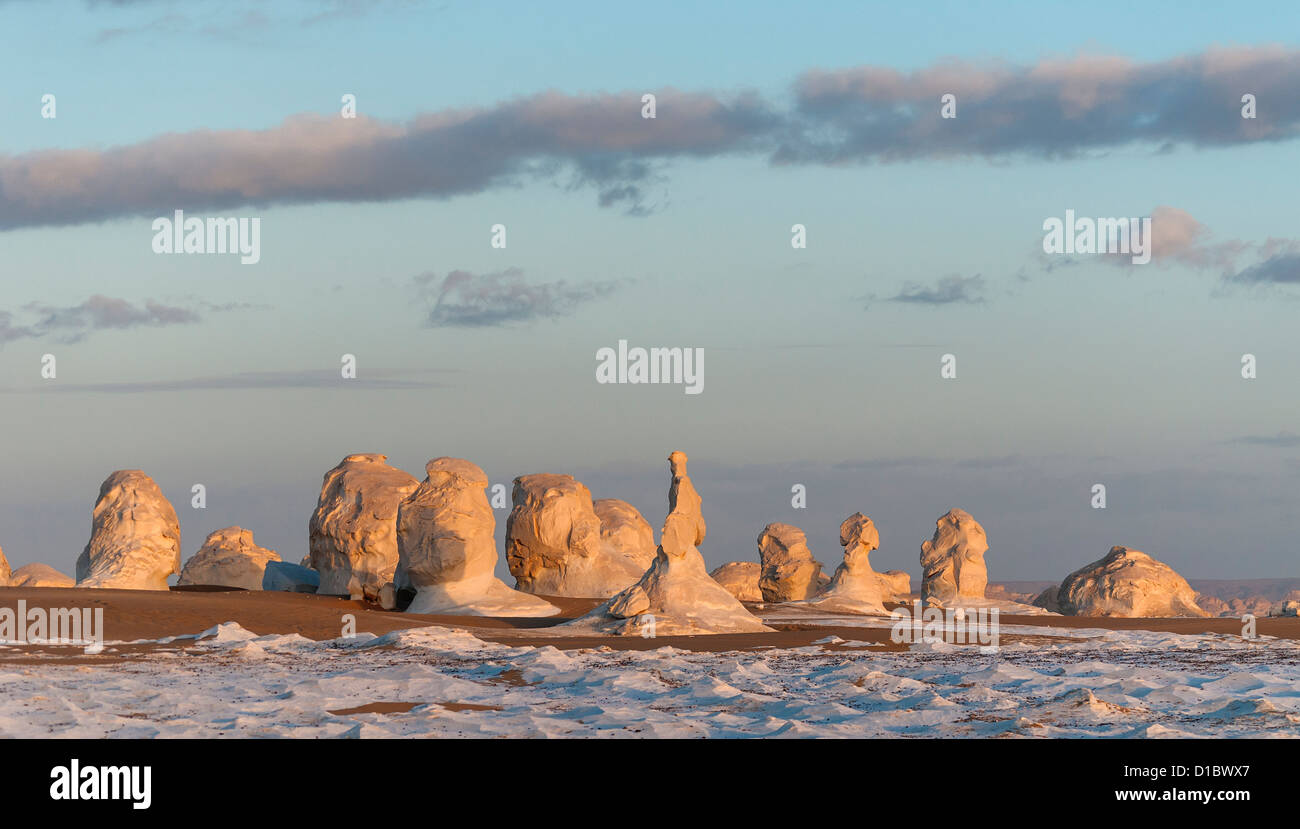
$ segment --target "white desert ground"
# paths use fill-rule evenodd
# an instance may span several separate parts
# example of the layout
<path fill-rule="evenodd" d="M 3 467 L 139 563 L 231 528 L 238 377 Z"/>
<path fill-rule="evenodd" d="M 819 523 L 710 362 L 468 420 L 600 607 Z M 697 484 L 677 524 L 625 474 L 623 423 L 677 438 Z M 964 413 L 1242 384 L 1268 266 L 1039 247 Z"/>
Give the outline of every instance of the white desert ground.
<path fill-rule="evenodd" d="M 687 456 L 673 452 L 666 519 L 658 536 L 635 508 L 618 499 L 596 499 L 570 475 L 525 475 L 516 479 L 504 550 L 514 587 L 494 575 L 499 555 L 483 470 L 461 458 L 432 459 L 422 482 L 387 465 L 383 454 L 350 455 L 325 475 L 302 564 L 287 563 L 239 526 L 213 531 L 182 569 L 176 513 L 150 478 L 138 470 L 115 471 L 104 483 L 94 507 L 90 540 L 77 562 L 75 580 L 43 565 L 10 570 L 0 557 L 0 737 L 990 737 L 1291 737 L 1300 725 L 1300 607 L 1284 582 L 1199 592 L 1166 562 L 1120 545 L 1055 584 L 988 583 L 985 529 L 967 512 L 952 508 L 920 546 L 920 590 L 905 571 L 874 572 L 869 561 L 880 540 L 871 518 L 856 512 L 840 524 L 841 562 L 827 574 L 797 526 L 773 522 L 758 533 L 756 561 L 736 561 L 708 572 L 698 549 L 707 533 L 701 497 L 686 470 Z M 54 644 L 21 634 L 30 609 L 86 611 L 101 623 L 102 647 Z M 1272 590 L 1278 595 L 1245 597 L 1246 590 Z"/>
<path fill-rule="evenodd" d="M 889 620 L 811 614 L 798 619 L 763 617 L 775 632 L 646 638 L 565 635 L 547 619 L 428 616 L 380 611 L 349 599 L 276 592 L 158 592 L 45 588 L 0 588 L 0 602 L 103 607 L 106 628 L 121 637 L 95 656 L 69 646 L 13 646 L 0 649 L 0 737 L 385 737 L 389 736 L 578 737 L 624 736 L 1065 737 L 1290 736 L 1300 722 L 1300 618 L 1260 619 L 1258 640 L 1243 639 L 1235 619 L 1092 619 L 1003 615 L 999 651 L 988 655 L 974 645 L 891 643 Z M 338 636 L 342 614 L 355 614 L 358 632 L 352 639 Z M 570 618 L 593 602 L 558 600 Z"/>

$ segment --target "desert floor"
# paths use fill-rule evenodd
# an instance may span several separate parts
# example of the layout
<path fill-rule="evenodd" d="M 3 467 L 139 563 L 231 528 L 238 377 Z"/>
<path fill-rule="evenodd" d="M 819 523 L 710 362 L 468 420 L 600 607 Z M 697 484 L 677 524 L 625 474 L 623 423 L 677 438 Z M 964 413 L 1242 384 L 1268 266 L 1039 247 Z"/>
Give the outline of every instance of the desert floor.
<path fill-rule="evenodd" d="M 521 619 L 431 616 L 386 612 L 344 599 L 287 593 L 0 588 L 0 606 L 103 607 L 106 648 L 96 655 L 71 646 L 0 645 L 0 736 L 154 737 L 285 736 L 1288 736 L 1300 733 L 1300 618 L 1259 619 L 1256 640 L 1243 639 L 1236 619 L 1120 619 L 1003 615 L 996 653 L 971 645 L 893 643 L 890 620 L 756 607 L 774 633 L 659 638 L 571 636 L 556 624 L 592 608 L 595 600 L 553 599 L 563 610 L 559 618 Z M 343 637 L 344 616 L 355 616 L 355 636 Z"/>

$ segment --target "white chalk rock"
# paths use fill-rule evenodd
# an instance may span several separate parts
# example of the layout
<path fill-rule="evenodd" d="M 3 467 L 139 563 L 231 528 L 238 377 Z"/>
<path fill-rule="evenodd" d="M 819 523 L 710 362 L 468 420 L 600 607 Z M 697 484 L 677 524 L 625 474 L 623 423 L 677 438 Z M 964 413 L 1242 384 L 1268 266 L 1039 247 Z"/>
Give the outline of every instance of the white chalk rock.
<path fill-rule="evenodd" d="M 702 513 L 702 500 L 685 469 L 688 459 L 684 452 L 674 451 L 669 456 L 670 470 L 672 474 L 668 496 L 669 506 L 669 519 L 678 518 L 674 524 L 674 536 L 664 547 L 672 554 L 683 553 L 686 547 L 698 547 L 704 540 L 707 528 Z"/>
<path fill-rule="evenodd" d="M 1186 580 L 1167 565 L 1142 552 L 1115 545 L 1104 558 L 1071 573 L 1062 583 L 1057 596 L 1060 612 L 1066 615 L 1123 617 L 1173 617 L 1188 616 L 1203 617 L 1209 615 L 1195 603 L 1195 593 Z"/>
<path fill-rule="evenodd" d="M 1060 589 L 1060 585 L 1053 585 L 1041 591 L 1032 601 L 1030 605 L 1055 613 L 1060 613 L 1058 599 Z"/>
<path fill-rule="evenodd" d="M 75 581 L 70 577 L 43 563 L 32 563 L 23 566 L 12 572 L 8 586 L 19 587 L 48 587 L 63 588 L 75 586 Z"/>
<path fill-rule="evenodd" d="M 904 601 L 911 593 L 911 578 L 908 572 L 900 570 L 889 570 L 878 573 L 881 584 L 882 598 L 887 601 Z"/>
<path fill-rule="evenodd" d="M 210 533 L 201 548 L 185 565 L 178 580 L 177 585 L 200 585 L 238 587 L 250 590 L 261 590 L 267 564 L 273 561 L 278 562 L 282 560 L 275 551 L 257 546 L 250 530 L 232 526 Z"/>
<path fill-rule="evenodd" d="M 0 549 L 0 586 L 8 586 L 12 576 L 12 572 L 9 564 L 5 556 L 2 549 Z"/>
<path fill-rule="evenodd" d="M 104 481 L 92 513 L 92 535 L 76 564 L 77 586 L 91 588 L 168 590 L 167 578 L 180 571 L 180 528 L 175 510 L 149 476 L 138 470 L 121 470 L 113 473 Z"/>
<path fill-rule="evenodd" d="M 380 454 L 354 454 L 345 457 L 340 464 L 325 474 L 317 506 L 309 523 L 310 566 L 320 574 L 320 593 L 328 595 L 348 595 L 358 599 L 368 590 L 375 593 L 393 579 L 398 557 L 396 534 L 396 518 L 399 505 L 420 483 L 407 473 L 386 464 L 387 456 Z"/>
<path fill-rule="evenodd" d="M 321 578 L 315 570 L 295 564 L 279 561 L 268 561 L 265 565 L 261 586 L 262 591 L 270 591 L 304 593 L 318 593 Z"/>
<path fill-rule="evenodd" d="M 701 500 L 686 473 L 686 455 L 674 451 L 669 459 L 674 478 L 669 493 L 670 511 L 661 533 L 661 541 L 654 560 L 639 581 L 584 616 L 563 626 L 575 630 L 620 635 L 659 636 L 771 631 L 730 593 L 710 576 L 696 545 L 704 537 L 705 525 L 700 509 Z"/>
<path fill-rule="evenodd" d="M 1274 617 L 1285 617 L 1290 618 L 1300 616 L 1300 601 L 1292 600 L 1285 600 L 1274 606 L 1270 609 L 1268 615 Z"/>
<path fill-rule="evenodd" d="M 822 610 L 862 614 L 887 614 L 883 604 L 880 575 L 872 569 L 869 559 L 870 552 L 879 547 L 879 534 L 871 519 L 859 512 L 850 516 L 841 524 L 839 540 L 844 549 L 844 559 L 835 572 L 826 588 L 806 604 Z"/>
<path fill-rule="evenodd" d="M 508 569 L 516 579 L 516 589 L 535 594 L 575 597 L 608 597 L 636 582 L 645 570 L 653 556 L 653 549 L 639 561 L 611 549 L 604 541 L 601 520 L 597 514 L 588 488 L 568 474 L 534 474 L 516 477 L 512 493 L 513 508 L 507 520 L 506 549 Z M 625 504 L 639 518 L 639 513 Z"/>
<path fill-rule="evenodd" d="M 756 603 L 764 601 L 759 585 L 759 581 L 762 569 L 760 563 L 745 561 L 727 562 L 711 572 L 710 576 L 740 601 Z"/>
<path fill-rule="evenodd" d="M 984 529 L 970 514 L 960 509 L 952 509 L 936 521 L 936 529 L 932 539 L 923 542 L 920 557 L 923 574 L 921 597 L 926 606 L 946 607 L 959 598 L 984 598 L 988 579 L 984 556 L 988 546 Z"/>
<path fill-rule="evenodd" d="M 489 480 L 483 470 L 467 460 L 445 457 L 428 462 L 426 479 L 400 505 L 397 516 L 399 560 L 395 581 L 398 590 L 408 587 L 417 592 L 406 612 L 412 613 L 525 617 L 551 616 L 560 609 L 534 596 L 514 590 L 493 575 L 498 558 L 494 539 L 495 517 L 485 492 Z"/>
<path fill-rule="evenodd" d="M 770 603 L 801 601 L 814 597 L 827 582 L 821 563 L 814 558 L 807 545 L 805 533 L 797 527 L 775 521 L 766 526 L 757 539 L 761 569 L 759 585 L 764 601 Z"/>
<path fill-rule="evenodd" d="M 607 498 L 593 501 L 594 512 L 600 521 L 600 533 L 602 545 L 607 556 L 629 561 L 636 572 L 635 581 L 653 561 L 656 551 L 653 529 L 639 511 L 629 503 L 619 499 Z"/>

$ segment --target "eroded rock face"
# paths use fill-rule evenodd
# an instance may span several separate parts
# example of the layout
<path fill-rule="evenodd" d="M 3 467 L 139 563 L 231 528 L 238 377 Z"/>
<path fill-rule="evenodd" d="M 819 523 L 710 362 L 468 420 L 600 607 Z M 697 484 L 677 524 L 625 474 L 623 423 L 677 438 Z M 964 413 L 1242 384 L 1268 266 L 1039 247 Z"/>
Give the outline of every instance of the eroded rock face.
<path fill-rule="evenodd" d="M 911 581 L 909 572 L 898 570 L 889 570 L 878 573 L 881 585 L 882 599 L 889 601 L 903 601 L 911 592 Z"/>
<path fill-rule="evenodd" d="M 314 594 L 319 591 L 320 577 L 315 570 L 301 565 L 280 561 L 268 561 L 265 566 L 261 587 L 262 591 L 276 591 Z"/>
<path fill-rule="evenodd" d="M 168 590 L 167 578 L 180 571 L 180 528 L 175 510 L 149 476 L 138 470 L 122 470 L 113 473 L 104 481 L 92 513 L 92 535 L 76 564 L 77 587 L 97 588 Z"/>
<path fill-rule="evenodd" d="M 417 488 L 419 482 L 407 473 L 386 464 L 387 456 L 380 454 L 352 454 L 324 476 L 318 503 L 309 523 L 310 567 L 320 574 L 319 593 L 331 595 L 347 595 L 359 598 L 367 592 L 375 593 L 393 579 L 398 559 L 396 521 L 398 505 Z"/>
<path fill-rule="evenodd" d="M 696 547 L 703 542 L 707 529 L 702 513 L 702 499 L 694 487 L 686 470 L 687 456 L 679 451 L 673 451 L 669 457 L 670 468 L 672 475 L 668 497 L 669 505 L 669 518 L 679 516 L 674 525 L 674 536 L 667 548 L 671 554 L 682 552 L 688 547 Z"/>
<path fill-rule="evenodd" d="M 1229 604 L 1225 601 L 1214 596 L 1207 595 L 1199 592 L 1195 595 L 1195 600 L 1198 606 L 1211 616 L 1230 616 L 1232 613 Z"/>
<path fill-rule="evenodd" d="M 988 546 L 984 529 L 969 513 L 959 509 L 953 509 L 937 520 L 933 539 L 922 543 L 920 562 L 923 570 L 922 599 L 926 606 L 944 607 L 959 598 L 984 598 L 988 579 L 984 556 Z"/>
<path fill-rule="evenodd" d="M 0 586 L 5 586 L 9 585 L 12 576 L 12 572 L 9 564 L 4 554 L 2 549 L 0 549 Z"/>
<path fill-rule="evenodd" d="M 1037 595 L 1033 600 L 1031 604 L 1036 607 L 1044 609 L 1054 613 L 1059 613 L 1058 595 L 1061 587 L 1057 585 L 1046 588 Z"/>
<path fill-rule="evenodd" d="M 395 577 L 395 589 L 412 588 L 417 592 L 406 612 L 490 616 L 549 616 L 559 612 L 558 608 L 534 596 L 511 589 L 493 575 L 498 556 L 494 539 L 495 517 L 485 492 L 489 480 L 483 470 L 467 460 L 441 457 L 426 464 L 427 478 L 400 504 L 397 514 L 398 565 Z"/>
<path fill-rule="evenodd" d="M 73 587 L 75 583 L 74 579 L 42 563 L 33 563 L 20 567 L 11 574 L 9 585 L 15 587 L 56 587 L 60 588 Z"/>
<path fill-rule="evenodd" d="M 650 636 L 770 631 L 757 619 L 735 597 L 711 577 L 696 546 L 704 538 L 705 525 L 701 511 L 701 500 L 686 472 L 686 455 L 674 451 L 669 458 L 673 478 L 669 494 L 670 511 L 661 533 L 661 541 L 653 562 L 638 581 L 586 615 L 565 625 L 569 628 L 610 634 Z"/>
<path fill-rule="evenodd" d="M 758 562 L 738 561 L 725 563 L 711 572 L 710 576 L 741 602 L 763 603 L 763 597 L 759 585 L 761 566 Z"/>
<path fill-rule="evenodd" d="M 177 585 L 206 585 L 236 587 L 252 590 L 261 590 L 267 563 L 282 561 L 275 551 L 257 546 L 250 530 L 232 526 L 210 533 L 201 548 L 185 565 L 178 580 Z"/>
<path fill-rule="evenodd" d="M 821 563 L 814 559 L 807 545 L 805 533 L 793 525 L 776 522 L 767 525 L 757 539 L 761 569 L 759 585 L 764 601 L 770 603 L 805 600 L 814 596 L 826 582 Z"/>
<path fill-rule="evenodd" d="M 870 614 L 885 614 L 881 589 L 881 576 L 872 569 L 869 559 L 870 552 L 879 547 L 879 534 L 871 519 L 859 512 L 850 516 L 841 524 L 839 539 L 844 549 L 844 560 L 838 567 L 827 586 L 808 604 L 821 609 L 839 612 Z"/>
<path fill-rule="evenodd" d="M 513 492 L 513 508 L 507 520 L 506 542 L 507 564 L 516 581 L 516 589 L 535 594 L 577 597 L 608 597 L 636 582 L 644 572 L 653 556 L 653 537 L 651 532 L 649 553 L 639 550 L 640 558 L 630 557 L 606 542 L 604 530 L 588 488 L 568 474 L 534 474 L 515 478 Z M 645 523 L 636 510 L 621 500 L 605 508 L 612 519 Z M 630 536 L 633 543 L 643 543 L 636 535 L 638 529 L 634 523 L 610 528 Z"/>
<path fill-rule="evenodd" d="M 631 562 L 639 577 L 654 559 L 657 547 L 652 527 L 635 507 L 622 499 L 597 499 L 593 505 L 601 526 L 600 532 L 602 544 L 607 555 Z"/>
<path fill-rule="evenodd" d="M 1170 567 L 1142 552 L 1115 545 L 1105 557 L 1070 574 L 1062 583 L 1058 593 L 1059 612 L 1068 615 L 1126 617 L 1168 617 L 1191 616 L 1201 617 L 1209 615 L 1196 604 L 1195 593 L 1187 582 Z"/>

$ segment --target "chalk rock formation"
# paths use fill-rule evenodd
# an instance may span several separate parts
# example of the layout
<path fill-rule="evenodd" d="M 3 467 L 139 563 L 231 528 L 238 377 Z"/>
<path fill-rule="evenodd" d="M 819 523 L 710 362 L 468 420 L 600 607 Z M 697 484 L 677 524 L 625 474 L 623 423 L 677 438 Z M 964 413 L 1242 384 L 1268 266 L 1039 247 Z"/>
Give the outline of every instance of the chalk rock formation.
<path fill-rule="evenodd" d="M 269 562 L 282 560 L 276 552 L 256 545 L 252 531 L 233 526 L 211 532 L 201 548 L 185 565 L 178 580 L 177 585 L 206 585 L 240 587 L 249 590 L 261 590 L 266 567 Z"/>
<path fill-rule="evenodd" d="M 1300 601 L 1290 600 L 1286 600 L 1271 608 L 1268 615 L 1278 617 L 1295 617 L 1300 616 Z"/>
<path fill-rule="evenodd" d="M 1210 616 L 1216 617 L 1229 616 L 1233 615 L 1228 602 L 1217 597 L 1197 592 L 1195 598 L 1197 606 L 1203 609 Z"/>
<path fill-rule="evenodd" d="M 0 586 L 5 586 L 9 585 L 12 576 L 12 572 L 9 563 L 5 557 L 2 549 L 0 549 Z"/>
<path fill-rule="evenodd" d="M 387 456 L 380 454 L 352 454 L 324 476 L 320 495 L 309 525 L 311 567 L 320 574 L 320 594 L 347 595 L 358 598 L 368 591 L 376 594 L 384 583 L 392 581 L 397 563 L 396 518 L 399 505 L 420 483 L 407 473 L 386 464 Z"/>
<path fill-rule="evenodd" d="M 180 530 L 176 512 L 152 479 L 140 470 L 121 470 L 113 473 L 104 481 L 92 513 L 92 535 L 76 564 L 77 586 L 93 588 L 168 590 L 167 578 L 180 571 Z"/>
<path fill-rule="evenodd" d="M 878 573 L 881 584 L 882 599 L 888 601 L 903 601 L 911 592 L 911 581 L 909 572 L 898 570 L 889 570 Z"/>
<path fill-rule="evenodd" d="M 878 531 L 870 518 L 859 512 L 850 516 L 841 524 L 839 540 L 844 549 L 844 559 L 835 572 L 828 586 L 807 604 L 824 610 L 865 614 L 884 614 L 880 575 L 872 569 L 869 560 L 870 552 L 880 547 Z"/>
<path fill-rule="evenodd" d="M 771 603 L 806 600 L 816 595 L 826 582 L 821 563 L 814 559 L 807 545 L 805 532 L 792 525 L 777 522 L 767 525 L 757 538 L 761 568 L 759 585 L 764 601 Z"/>
<path fill-rule="evenodd" d="M 605 543 L 602 522 L 597 514 L 588 488 L 568 474 L 534 474 L 516 477 L 512 494 L 513 508 L 507 520 L 506 541 L 507 564 L 516 581 L 516 589 L 535 594 L 562 596 L 606 598 L 636 582 L 644 572 L 653 556 L 653 537 L 646 525 L 651 550 L 639 558 L 626 556 Z M 617 506 L 612 513 L 624 519 L 633 518 L 645 524 L 634 508 L 621 501 L 615 501 L 631 512 L 631 516 L 624 515 Z M 631 527 L 613 527 L 636 534 L 637 529 L 634 523 Z"/>
<path fill-rule="evenodd" d="M 395 580 L 395 589 L 412 588 L 417 592 L 406 612 L 487 616 L 551 616 L 560 610 L 546 601 L 512 589 L 493 575 L 498 558 L 494 541 L 495 517 L 485 492 L 489 481 L 484 471 L 470 461 L 442 456 L 426 464 L 427 478 L 400 504 L 397 514 L 397 536 L 399 559 Z"/>
<path fill-rule="evenodd" d="M 680 542 L 674 541 L 670 549 L 680 549 L 683 543 L 697 548 L 703 541 L 706 534 L 706 525 L 702 515 L 702 499 L 694 487 L 686 470 L 687 456 L 679 451 L 673 451 L 669 457 L 670 468 L 672 475 L 668 496 L 669 506 L 669 519 L 675 514 L 679 516 L 674 525 L 675 532 L 682 536 Z M 693 541 L 686 540 L 693 536 Z"/>
<path fill-rule="evenodd" d="M 710 576 L 741 602 L 763 603 L 763 596 L 759 584 L 762 567 L 759 563 L 746 561 L 727 562 L 711 572 Z"/>
<path fill-rule="evenodd" d="M 661 532 L 661 541 L 654 560 L 638 581 L 586 615 L 565 625 L 570 628 L 620 635 L 657 636 L 769 631 L 758 618 L 749 613 L 731 593 L 710 577 L 697 547 L 705 536 L 705 524 L 701 511 L 701 500 L 686 472 L 687 455 L 674 451 L 669 458 L 673 478 L 669 493 L 670 511 Z"/>
<path fill-rule="evenodd" d="M 268 561 L 265 565 L 261 586 L 262 591 L 271 591 L 305 593 L 318 593 L 321 576 L 314 570 L 303 566 L 281 561 Z"/>
<path fill-rule="evenodd" d="M 1032 605 L 1049 611 L 1055 613 L 1060 613 L 1058 599 L 1060 588 L 1059 584 L 1046 588 L 1040 592 L 1037 597 L 1032 600 Z"/>
<path fill-rule="evenodd" d="M 920 557 L 923 574 L 921 597 L 926 606 L 945 607 L 960 598 L 984 598 L 987 584 L 987 568 L 983 559 L 988 546 L 984 529 L 970 514 L 960 509 L 952 509 L 937 520 L 935 532 L 931 540 L 923 542 Z"/>
<path fill-rule="evenodd" d="M 1121 546 L 1114 546 L 1104 558 L 1071 573 L 1062 583 L 1058 593 L 1060 612 L 1066 615 L 1123 617 L 1153 617 L 1208 616 L 1195 602 L 1195 594 L 1189 584 L 1169 566 L 1144 553 Z"/>
<path fill-rule="evenodd" d="M 76 584 L 72 578 L 42 563 L 30 563 L 19 568 L 12 573 L 9 582 L 9 586 L 18 587 L 54 587 L 61 588 L 72 587 Z"/>
<path fill-rule="evenodd" d="M 635 565 L 637 579 L 652 562 L 657 551 L 652 527 L 637 509 L 628 502 L 618 499 L 609 498 L 594 501 L 594 511 L 600 522 L 600 535 L 605 554 L 630 561 Z"/>

